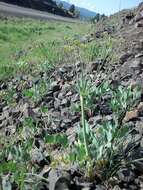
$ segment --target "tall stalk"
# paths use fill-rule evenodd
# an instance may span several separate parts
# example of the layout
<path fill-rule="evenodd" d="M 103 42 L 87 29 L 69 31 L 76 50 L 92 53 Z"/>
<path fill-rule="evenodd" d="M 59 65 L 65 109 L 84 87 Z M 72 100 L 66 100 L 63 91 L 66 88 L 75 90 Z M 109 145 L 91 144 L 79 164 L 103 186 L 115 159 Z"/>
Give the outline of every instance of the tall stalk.
<path fill-rule="evenodd" d="M 84 84 L 83 73 L 82 74 L 81 82 L 80 91 L 80 97 L 81 111 L 81 122 L 83 130 L 84 145 L 85 146 L 86 156 L 89 158 L 88 144 L 86 132 L 86 125 L 85 118 L 84 103 L 85 93 L 86 89 L 86 85 Z"/>

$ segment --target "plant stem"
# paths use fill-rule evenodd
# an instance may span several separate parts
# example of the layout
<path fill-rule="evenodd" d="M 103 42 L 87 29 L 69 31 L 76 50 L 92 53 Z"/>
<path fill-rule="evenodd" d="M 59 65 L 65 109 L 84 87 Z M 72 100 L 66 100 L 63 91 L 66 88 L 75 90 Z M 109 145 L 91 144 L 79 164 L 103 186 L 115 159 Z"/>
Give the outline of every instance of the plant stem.
<path fill-rule="evenodd" d="M 84 115 L 85 117 L 84 108 L 84 99 L 82 94 L 80 92 L 80 96 L 81 110 L 81 119 L 83 130 L 84 144 L 85 146 L 86 156 L 89 157 L 88 145 L 87 141 L 86 130 L 85 118 Z"/>
<path fill-rule="evenodd" d="M 41 176 L 37 174 L 30 173 L 26 173 L 26 176 L 33 176 L 40 179 L 45 181 L 48 182 L 49 182 L 47 179 L 42 176 Z"/>

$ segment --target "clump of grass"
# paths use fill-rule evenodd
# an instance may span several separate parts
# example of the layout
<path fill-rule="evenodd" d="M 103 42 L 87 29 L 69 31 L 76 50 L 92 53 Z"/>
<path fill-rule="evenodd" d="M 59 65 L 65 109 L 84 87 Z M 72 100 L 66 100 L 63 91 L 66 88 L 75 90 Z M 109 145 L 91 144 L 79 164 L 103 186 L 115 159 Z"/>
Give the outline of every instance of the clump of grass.
<path fill-rule="evenodd" d="M 108 35 L 104 35 L 102 39 L 102 41 L 98 40 L 95 41 L 95 40 L 88 43 L 83 43 L 82 40 L 67 38 L 65 39 L 64 52 L 64 61 L 69 63 L 79 61 L 77 60 L 81 60 L 86 63 L 92 62 L 98 60 L 102 61 L 103 64 L 102 65 L 105 63 L 114 62 L 118 60 L 118 58 L 115 53 L 114 50 L 115 45 L 116 47 L 117 41 L 115 39 Z"/>

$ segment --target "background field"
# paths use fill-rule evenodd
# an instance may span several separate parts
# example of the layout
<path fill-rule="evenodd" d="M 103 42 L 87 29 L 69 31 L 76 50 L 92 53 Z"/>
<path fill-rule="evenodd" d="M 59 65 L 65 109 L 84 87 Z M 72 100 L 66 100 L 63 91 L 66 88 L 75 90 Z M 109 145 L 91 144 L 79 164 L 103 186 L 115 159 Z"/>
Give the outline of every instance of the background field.
<path fill-rule="evenodd" d="M 90 25 L 88 24 L 67 23 L 51 21 L 47 22 L 48 21 L 40 21 L 28 19 L 10 19 L 6 20 L 0 20 L 0 75 L 0 79 L 9 78 L 7 77 L 12 76 L 19 71 L 18 67 L 25 63 L 29 65 L 28 70 L 30 65 L 34 66 L 36 68 L 40 64 L 46 61 L 59 62 L 59 57 L 61 53 L 62 47 L 64 43 L 66 38 L 75 38 L 73 37 L 79 38 L 84 35 L 90 31 Z M 25 66 L 22 72 L 27 71 Z"/>

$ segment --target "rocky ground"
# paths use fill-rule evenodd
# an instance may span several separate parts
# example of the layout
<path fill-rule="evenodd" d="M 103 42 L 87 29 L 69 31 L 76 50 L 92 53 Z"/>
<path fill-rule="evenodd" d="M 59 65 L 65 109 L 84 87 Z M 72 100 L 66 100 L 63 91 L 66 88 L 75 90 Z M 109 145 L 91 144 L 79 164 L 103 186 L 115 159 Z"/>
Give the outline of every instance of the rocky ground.
<path fill-rule="evenodd" d="M 80 124 L 80 112 L 73 108 L 76 103 L 79 103 L 79 95 L 75 88 L 75 84 L 77 83 L 77 74 L 81 73 L 82 62 L 78 62 L 73 65 L 66 65 L 57 68 L 50 72 L 52 73 L 40 72 L 36 79 L 29 76 L 20 76 L 9 81 L 0 81 L 0 89 L 1 95 L 5 90 L 9 90 L 11 93 L 5 100 L 4 96 L 0 100 L 0 136 L 6 140 L 14 138 L 17 143 L 21 138 L 15 135 L 15 134 L 25 120 L 25 118 L 32 118 L 41 127 L 37 128 L 34 132 L 28 129 L 21 133 L 24 139 L 32 135 L 34 136 L 34 147 L 31 152 L 32 163 L 37 164 L 44 176 L 48 177 L 49 183 L 44 185 L 42 189 L 51 189 L 49 190 L 60 189 L 103 190 L 108 189 L 121 190 L 119 189 L 130 190 L 136 190 L 143 189 L 143 162 L 139 162 L 139 163 L 130 167 L 121 168 L 117 173 L 116 177 L 111 180 L 107 185 L 101 182 L 96 181 L 91 183 L 83 180 L 82 175 L 72 167 L 67 170 L 61 169 L 45 169 L 49 165 L 48 161 L 47 148 L 48 148 L 41 137 L 45 134 L 57 134 L 59 133 L 66 134 L 71 144 L 76 140 L 76 132 L 77 128 Z M 114 86 L 121 85 L 125 87 L 131 85 L 133 89 L 138 85 L 140 85 L 143 91 L 143 4 L 140 4 L 138 8 L 134 10 L 125 12 L 122 16 L 118 28 L 114 26 L 107 27 L 103 25 L 101 30 L 97 31 L 91 35 L 92 40 L 98 39 L 102 39 L 102 35 L 106 33 L 122 40 L 121 46 L 116 48 L 119 58 L 118 62 L 105 64 L 98 71 L 101 61 L 97 60 L 88 65 L 85 70 L 87 75 L 95 86 L 98 86 L 101 82 L 106 80 Z M 135 138 L 134 155 L 135 158 L 143 158 L 143 93 L 132 109 L 124 114 L 123 121 L 129 125 L 133 132 L 129 137 L 128 142 Z M 113 117 L 113 113 L 104 100 L 112 98 L 106 95 L 101 102 L 93 102 L 92 108 L 92 112 L 87 111 L 86 118 L 93 129 L 103 120 L 112 121 Z M 23 90 L 27 89 L 36 88 L 41 79 L 47 82 L 51 81 L 45 93 L 40 97 L 36 95 L 36 101 L 31 101 L 31 97 L 23 95 Z M 60 151 L 58 147 L 52 147 L 52 155 L 58 155 Z M 43 112 L 40 108 L 48 108 L 48 111 Z M 13 159 L 8 153 L 7 161 Z M 3 144 L 0 142 L 0 147 L 3 148 Z"/>

